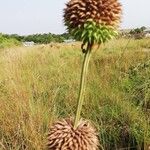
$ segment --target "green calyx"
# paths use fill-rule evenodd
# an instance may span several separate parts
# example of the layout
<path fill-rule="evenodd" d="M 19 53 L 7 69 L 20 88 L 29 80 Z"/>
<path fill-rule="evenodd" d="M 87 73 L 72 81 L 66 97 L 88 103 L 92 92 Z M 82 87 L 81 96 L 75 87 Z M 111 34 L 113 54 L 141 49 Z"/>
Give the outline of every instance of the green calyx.
<path fill-rule="evenodd" d="M 79 26 L 73 29 L 69 29 L 69 30 L 71 34 L 72 35 L 73 35 L 76 40 L 83 41 L 83 43 L 90 43 L 99 44 L 104 43 L 108 41 L 114 37 L 118 35 L 118 33 L 115 28 L 110 26 L 98 24 L 95 22 L 91 20 L 87 20 L 87 22 L 83 24 L 85 25 Z"/>

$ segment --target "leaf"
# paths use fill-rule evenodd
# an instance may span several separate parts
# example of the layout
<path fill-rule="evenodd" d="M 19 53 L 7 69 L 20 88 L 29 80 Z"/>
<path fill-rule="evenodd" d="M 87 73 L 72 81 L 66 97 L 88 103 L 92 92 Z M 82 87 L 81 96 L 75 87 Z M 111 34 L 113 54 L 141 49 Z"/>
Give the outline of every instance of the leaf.
<path fill-rule="evenodd" d="M 83 30 L 81 37 L 82 38 L 87 35 L 87 31 L 85 30 Z"/>

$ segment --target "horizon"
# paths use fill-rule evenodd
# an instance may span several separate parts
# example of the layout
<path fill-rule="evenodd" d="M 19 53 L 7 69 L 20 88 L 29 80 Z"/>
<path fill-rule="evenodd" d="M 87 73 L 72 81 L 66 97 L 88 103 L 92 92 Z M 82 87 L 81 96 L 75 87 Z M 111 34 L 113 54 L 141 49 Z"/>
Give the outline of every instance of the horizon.
<path fill-rule="evenodd" d="M 44 32 L 43 33 L 41 32 L 37 33 L 39 32 L 31 34 L 24 34 L 10 33 L 6 33 L 0 32 L 0 34 L 7 35 L 12 35 L 25 36 L 33 35 L 42 34 L 42 35 L 45 34 L 50 34 L 59 35 L 67 33 L 67 30 L 66 32 L 60 33 Z M 146 26 L 139 26 L 141 27 L 131 28 L 121 28 L 118 30 L 131 30 L 143 27 L 144 27 Z M 147 28 L 145 29 L 149 29 L 150 27 L 145 27 Z"/>

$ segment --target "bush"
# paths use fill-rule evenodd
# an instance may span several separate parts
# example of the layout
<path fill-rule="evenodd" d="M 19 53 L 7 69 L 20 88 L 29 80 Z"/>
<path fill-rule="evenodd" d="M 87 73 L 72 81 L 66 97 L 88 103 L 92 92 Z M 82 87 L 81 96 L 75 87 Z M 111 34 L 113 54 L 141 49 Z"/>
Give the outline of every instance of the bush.
<path fill-rule="evenodd" d="M 4 48 L 15 46 L 21 45 L 19 44 L 21 43 L 17 40 L 13 38 L 9 38 L 8 36 L 8 38 L 4 36 L 1 34 L 0 35 L 0 47 L 1 49 Z"/>

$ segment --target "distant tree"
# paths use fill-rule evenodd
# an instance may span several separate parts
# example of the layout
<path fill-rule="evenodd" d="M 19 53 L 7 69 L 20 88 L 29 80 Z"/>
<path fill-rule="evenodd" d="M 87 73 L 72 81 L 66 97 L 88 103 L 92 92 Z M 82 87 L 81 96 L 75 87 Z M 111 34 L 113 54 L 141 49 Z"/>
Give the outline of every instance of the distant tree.
<path fill-rule="evenodd" d="M 141 31 L 143 31 L 147 29 L 145 26 L 143 26 L 139 29 L 141 29 Z"/>
<path fill-rule="evenodd" d="M 138 39 L 140 39 L 144 37 L 144 30 L 147 28 L 144 26 L 140 27 L 142 28 L 137 28 L 130 31 L 129 34 L 135 38 Z"/>
<path fill-rule="evenodd" d="M 137 28 L 130 31 L 129 33 L 132 34 L 136 34 L 143 33 L 146 28 L 145 26 L 140 27 L 142 28 Z"/>
<path fill-rule="evenodd" d="M 70 39 L 72 39 L 72 36 L 68 33 L 64 33 L 60 35 L 62 36 L 60 37 L 62 37 L 67 40 Z"/>

